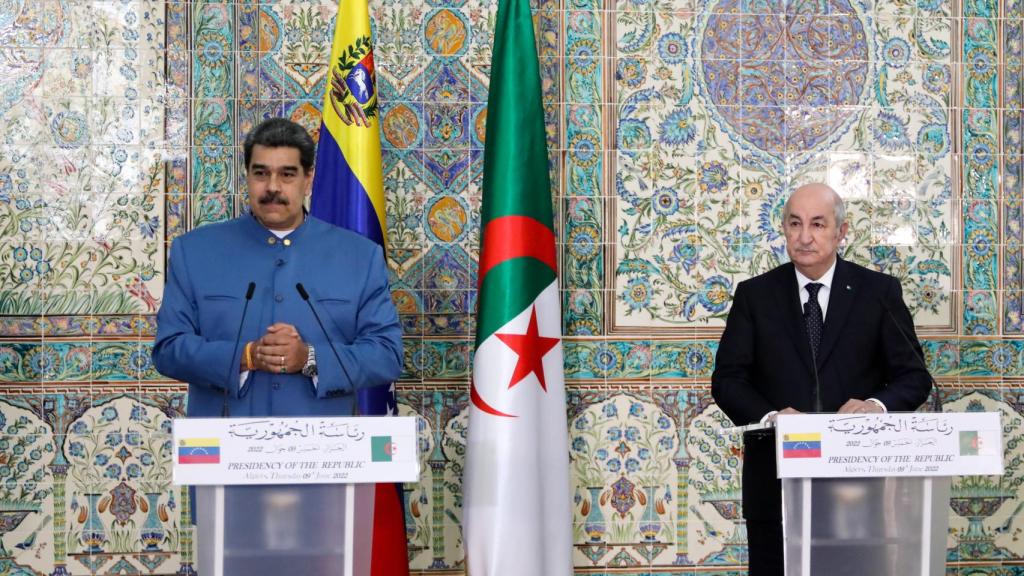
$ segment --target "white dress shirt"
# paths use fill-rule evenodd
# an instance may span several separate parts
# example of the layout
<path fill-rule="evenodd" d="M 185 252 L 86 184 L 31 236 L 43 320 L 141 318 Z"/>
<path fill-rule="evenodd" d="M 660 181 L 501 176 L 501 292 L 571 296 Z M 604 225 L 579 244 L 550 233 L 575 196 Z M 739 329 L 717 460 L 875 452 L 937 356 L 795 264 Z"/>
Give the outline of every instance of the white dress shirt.
<path fill-rule="evenodd" d="M 827 315 L 828 304 L 831 291 L 831 287 L 838 259 L 836 259 L 828 270 L 819 279 L 813 280 L 805 276 L 798 270 L 794 267 L 798 285 L 798 289 L 801 305 L 801 312 L 809 299 L 809 294 L 805 287 L 808 283 L 816 282 L 822 285 L 818 292 L 818 301 L 822 311 L 822 317 L 823 323 Z"/>
<path fill-rule="evenodd" d="M 794 268 L 798 285 L 798 293 L 801 304 L 801 312 L 811 296 L 805 287 L 808 283 L 816 282 L 822 285 L 817 294 L 818 301 L 822 311 L 822 319 L 824 323 L 827 316 L 827 312 L 833 279 L 838 259 L 836 258 L 830 268 L 818 279 L 810 279 Z M 887 412 L 887 407 L 879 400 L 874 398 L 870 398 L 866 400 L 880 406 L 883 413 Z M 771 411 L 761 418 L 761 424 L 766 422 L 779 412 L 777 411 Z"/>

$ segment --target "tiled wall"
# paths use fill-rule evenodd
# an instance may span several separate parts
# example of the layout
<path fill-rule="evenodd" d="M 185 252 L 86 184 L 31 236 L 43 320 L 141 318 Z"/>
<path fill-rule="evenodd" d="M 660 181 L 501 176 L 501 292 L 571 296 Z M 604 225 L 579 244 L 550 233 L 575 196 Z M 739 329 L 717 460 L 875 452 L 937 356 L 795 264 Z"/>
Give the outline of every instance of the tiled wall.
<path fill-rule="evenodd" d="M 849 258 L 900 277 L 939 386 L 928 409 L 1003 411 L 1007 476 L 955 480 L 950 511 L 949 574 L 1024 574 L 1024 445 L 1024 312 L 1021 115 L 1024 7 L 1019 0 L 606 0 L 540 0 L 536 14 L 559 223 L 578 574 L 745 574 L 745 531 L 739 516 L 738 446 L 713 432 L 726 421 L 707 390 L 718 340 L 735 283 L 785 259 L 779 228 L 781 205 L 793 183 L 824 178 L 849 200 L 852 232 L 844 249 Z M 0 574 L 188 574 L 195 564 L 187 493 L 169 486 L 168 419 L 182 414 L 185 388 L 156 374 L 149 357 L 170 240 L 187 230 L 237 215 L 245 201 L 238 142 L 262 117 L 284 114 L 316 130 L 336 5 L 332 0 L 177 2 L 146 0 L 13 0 L 0 3 L 0 542 Z M 392 284 L 406 334 L 406 368 L 400 390 L 402 412 L 421 418 L 423 480 L 406 488 L 411 565 L 424 573 L 462 574 L 461 487 L 478 244 L 480 188 L 491 36 L 496 5 L 492 0 L 372 1 L 380 98 Z"/>

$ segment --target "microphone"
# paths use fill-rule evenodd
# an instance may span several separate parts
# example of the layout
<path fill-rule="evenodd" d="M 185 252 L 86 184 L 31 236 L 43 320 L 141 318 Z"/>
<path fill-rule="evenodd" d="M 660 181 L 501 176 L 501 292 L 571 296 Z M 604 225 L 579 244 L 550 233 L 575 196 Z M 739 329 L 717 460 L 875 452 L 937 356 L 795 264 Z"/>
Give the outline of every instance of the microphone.
<path fill-rule="evenodd" d="M 234 365 L 229 365 L 224 390 L 223 396 L 222 417 L 226 418 L 229 417 L 229 392 L 232 387 L 232 376 L 237 368 L 237 363 L 233 363 L 235 354 L 237 353 L 246 316 L 248 306 L 254 293 L 255 287 L 255 282 L 249 282 L 246 292 L 242 315 L 239 323 L 233 350 L 228 362 Z M 236 375 L 235 380 L 238 380 Z"/>
<path fill-rule="evenodd" d="M 923 356 L 897 320 L 891 309 L 880 294 L 874 294 L 875 298 L 886 312 L 889 318 L 923 369 L 931 382 L 933 388 L 937 388 L 937 384 L 931 375 Z"/>
<path fill-rule="evenodd" d="M 351 378 L 344 363 L 342 362 L 341 358 L 312 303 L 309 298 L 309 294 L 300 281 L 295 287 L 300 296 L 307 304 L 318 324 L 345 377 L 352 385 L 355 389 L 355 383 Z"/>

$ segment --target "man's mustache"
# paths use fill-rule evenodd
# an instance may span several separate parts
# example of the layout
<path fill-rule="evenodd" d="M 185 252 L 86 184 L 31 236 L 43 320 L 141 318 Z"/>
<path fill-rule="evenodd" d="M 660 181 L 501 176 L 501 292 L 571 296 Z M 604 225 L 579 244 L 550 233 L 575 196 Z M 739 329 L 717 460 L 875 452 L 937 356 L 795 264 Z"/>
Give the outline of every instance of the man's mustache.
<path fill-rule="evenodd" d="M 264 205 L 275 203 L 282 205 L 287 205 L 289 200 L 279 191 L 268 191 L 258 200 L 259 204 Z"/>

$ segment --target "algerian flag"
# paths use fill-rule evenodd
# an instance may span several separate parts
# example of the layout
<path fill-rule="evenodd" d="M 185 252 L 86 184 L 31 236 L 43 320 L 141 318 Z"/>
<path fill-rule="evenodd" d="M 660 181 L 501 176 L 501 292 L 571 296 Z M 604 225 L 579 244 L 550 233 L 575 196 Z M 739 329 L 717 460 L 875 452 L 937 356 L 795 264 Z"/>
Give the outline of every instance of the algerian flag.
<path fill-rule="evenodd" d="M 570 576 L 572 572 L 572 518 L 570 500 L 568 444 L 555 241 L 538 62 L 528 0 L 499 0 L 490 83 L 484 170 L 478 312 L 464 484 L 463 532 L 469 576 Z"/>

